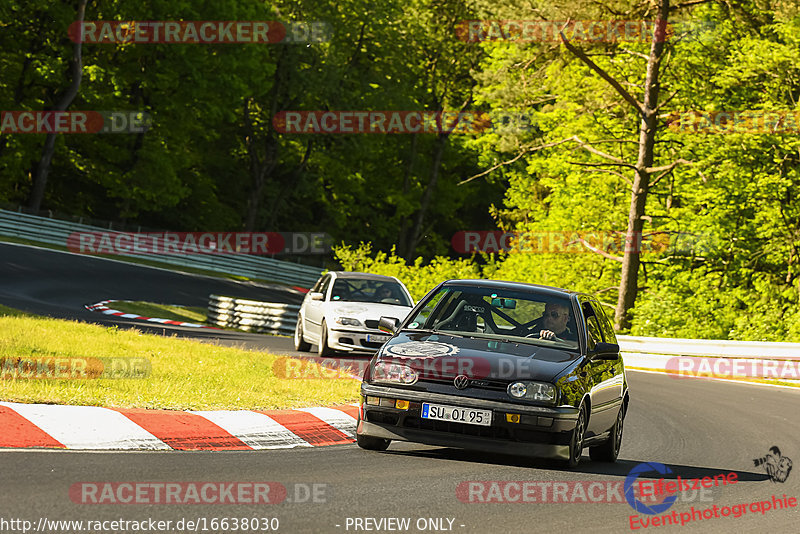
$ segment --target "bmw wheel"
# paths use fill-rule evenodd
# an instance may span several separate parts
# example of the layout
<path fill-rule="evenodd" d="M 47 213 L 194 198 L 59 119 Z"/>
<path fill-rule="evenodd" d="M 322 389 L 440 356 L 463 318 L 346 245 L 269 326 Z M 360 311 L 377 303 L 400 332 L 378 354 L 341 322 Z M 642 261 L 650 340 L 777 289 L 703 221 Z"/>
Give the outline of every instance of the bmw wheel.
<path fill-rule="evenodd" d="M 320 338 L 318 346 L 318 357 L 326 357 L 332 354 L 333 350 L 329 347 L 328 342 L 328 328 L 324 319 L 321 324 Z"/>
<path fill-rule="evenodd" d="M 307 352 L 310 350 L 311 346 L 304 338 L 302 326 L 302 318 L 298 315 L 298 320 L 296 326 L 294 334 L 294 346 L 296 351 Z"/>

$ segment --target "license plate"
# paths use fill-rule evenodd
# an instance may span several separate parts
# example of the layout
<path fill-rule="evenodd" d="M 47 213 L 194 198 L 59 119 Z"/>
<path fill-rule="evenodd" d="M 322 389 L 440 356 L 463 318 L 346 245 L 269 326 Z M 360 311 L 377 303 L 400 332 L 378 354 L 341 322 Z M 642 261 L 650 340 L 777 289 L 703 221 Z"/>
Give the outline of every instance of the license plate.
<path fill-rule="evenodd" d="M 476 409 L 424 403 L 422 406 L 421 418 L 427 419 L 448 421 L 485 426 L 491 426 L 492 412 L 489 410 Z"/>
<path fill-rule="evenodd" d="M 382 335 L 368 334 L 366 337 L 366 341 L 369 342 L 378 342 L 382 343 L 388 341 L 391 337 L 387 335 Z"/>

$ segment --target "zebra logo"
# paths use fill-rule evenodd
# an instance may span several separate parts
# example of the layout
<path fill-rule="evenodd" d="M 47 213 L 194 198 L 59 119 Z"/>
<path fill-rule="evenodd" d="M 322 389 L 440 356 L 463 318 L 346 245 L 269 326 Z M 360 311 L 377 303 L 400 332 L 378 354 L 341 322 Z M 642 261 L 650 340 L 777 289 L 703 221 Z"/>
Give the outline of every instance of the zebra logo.
<path fill-rule="evenodd" d="M 785 482 L 792 468 L 792 461 L 787 457 L 781 455 L 780 449 L 776 446 L 772 446 L 764 457 L 753 459 L 755 467 L 763 466 L 770 478 L 771 482 Z"/>

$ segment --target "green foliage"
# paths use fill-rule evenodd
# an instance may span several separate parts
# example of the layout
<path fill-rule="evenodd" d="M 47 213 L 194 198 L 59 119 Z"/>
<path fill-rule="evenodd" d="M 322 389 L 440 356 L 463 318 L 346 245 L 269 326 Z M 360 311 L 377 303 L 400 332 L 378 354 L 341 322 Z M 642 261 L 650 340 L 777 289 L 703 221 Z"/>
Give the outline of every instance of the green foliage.
<path fill-rule="evenodd" d="M 342 245 L 334 248 L 334 253 L 337 260 L 345 271 L 367 272 L 397 277 L 406 285 L 415 301 L 418 301 L 438 284 L 449 279 L 472 279 L 481 278 L 481 269 L 473 262 L 463 259 L 454 260 L 444 257 L 437 257 L 425 265 L 423 258 L 418 257 L 412 266 L 406 265 L 406 261 L 397 256 L 394 247 L 389 253 L 383 252 L 378 252 L 372 257 L 372 244 L 361 243 L 355 249 L 348 245 Z"/>

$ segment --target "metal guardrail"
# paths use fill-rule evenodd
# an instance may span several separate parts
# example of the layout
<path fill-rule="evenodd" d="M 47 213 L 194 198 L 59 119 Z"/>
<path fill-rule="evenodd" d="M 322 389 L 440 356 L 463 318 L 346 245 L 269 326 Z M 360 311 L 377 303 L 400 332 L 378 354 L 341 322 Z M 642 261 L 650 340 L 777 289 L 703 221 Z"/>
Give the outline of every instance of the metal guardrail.
<path fill-rule="evenodd" d="M 299 305 L 273 303 L 219 296 L 211 294 L 209 298 L 208 311 L 208 321 L 218 326 L 235 328 L 262 333 L 293 335 L 300 307 Z"/>
<path fill-rule="evenodd" d="M 187 255 L 153 254 L 144 255 L 119 253 L 114 256 L 145 258 L 167 264 L 193 268 L 309 287 L 319 278 L 322 269 L 259 256 L 241 254 L 209 254 Z M 21 238 L 42 243 L 66 246 L 69 235 L 75 232 L 104 232 L 117 234 L 121 233 L 103 228 L 4 210 L 0 210 L 0 235 Z"/>
<path fill-rule="evenodd" d="M 669 373 L 678 376 L 703 376 L 734 379 L 768 379 L 796 383 L 800 382 L 800 343 L 735 341 L 727 340 L 702 340 L 624 336 L 618 336 L 623 359 L 626 367 L 652 370 Z"/>
<path fill-rule="evenodd" d="M 699 340 L 675 338 L 663 338 L 624 336 L 617 336 L 622 352 L 688 356 L 704 356 L 738 358 L 779 359 L 800 359 L 800 343 L 739 341 L 725 340 Z"/>

